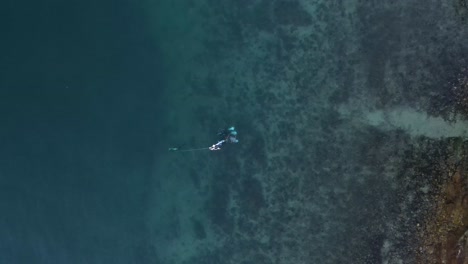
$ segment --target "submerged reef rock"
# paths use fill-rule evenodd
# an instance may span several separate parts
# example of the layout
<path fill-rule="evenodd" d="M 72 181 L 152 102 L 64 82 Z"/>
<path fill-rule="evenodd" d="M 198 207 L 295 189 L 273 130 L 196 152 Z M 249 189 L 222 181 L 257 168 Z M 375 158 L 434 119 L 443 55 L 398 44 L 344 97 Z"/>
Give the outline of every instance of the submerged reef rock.
<path fill-rule="evenodd" d="M 454 0 L 454 7 L 457 14 L 460 18 L 463 21 L 467 21 L 468 17 L 468 2 L 465 0 Z"/>
<path fill-rule="evenodd" d="M 289 25 L 302 26 L 306 26 L 312 23 L 312 20 L 309 14 L 301 7 L 301 3 L 297 1 L 277 1 L 275 4 L 274 11 L 275 17 L 277 21 L 280 25 Z"/>
<path fill-rule="evenodd" d="M 468 105 L 464 100 L 468 92 L 461 90 L 446 92 L 447 84 L 462 68 L 463 62 L 455 61 L 468 55 L 468 48 L 462 45 L 468 37 L 468 29 L 455 19 L 452 4 L 441 1 L 396 0 L 378 4 L 374 1 L 279 0 L 237 1 L 210 1 L 196 1 L 202 18 L 200 27 L 207 33 L 198 37 L 205 48 L 191 60 L 193 70 L 174 87 L 174 117 L 179 132 L 171 136 L 175 142 L 186 141 L 195 146 L 211 143 L 220 125 L 235 125 L 242 133 L 241 142 L 235 146 L 227 145 L 219 152 L 200 152 L 169 156 L 158 167 L 164 177 L 158 179 L 149 227 L 155 237 L 158 257 L 162 264 L 228 264 L 389 263 L 464 263 L 468 252 L 464 247 L 468 237 L 466 214 L 468 199 L 466 183 L 466 121 L 461 117 Z M 460 118 L 447 119 L 454 110 Z M 467 84 L 467 79 L 460 79 L 459 85 Z"/>
<path fill-rule="evenodd" d="M 439 183 L 439 190 L 434 197 L 435 204 L 427 216 L 424 224 L 417 224 L 420 229 L 420 246 L 418 250 L 418 263 L 449 263 L 468 263 L 468 177 L 468 163 L 466 159 L 466 144 L 459 147 L 452 160 L 448 162 L 446 173 L 448 178 Z"/>
<path fill-rule="evenodd" d="M 431 111 L 432 113 L 436 112 L 440 115 L 445 119 L 453 122 L 458 118 L 468 119 L 468 65 L 464 66 L 460 66 L 461 69 L 449 80 L 440 94 L 435 94 L 431 101 L 432 109 L 437 109 L 437 111 Z M 460 63 L 466 64 L 463 60 Z"/>

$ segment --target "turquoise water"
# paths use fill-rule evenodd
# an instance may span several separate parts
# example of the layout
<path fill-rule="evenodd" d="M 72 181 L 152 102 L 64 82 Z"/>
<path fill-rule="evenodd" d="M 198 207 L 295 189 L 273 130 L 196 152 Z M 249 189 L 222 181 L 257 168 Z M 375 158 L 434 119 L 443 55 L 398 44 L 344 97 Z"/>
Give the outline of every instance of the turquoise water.
<path fill-rule="evenodd" d="M 134 3 L 123 1 L 19 4 L 9 1 L 1 11 L 3 68 L 0 74 L 1 157 L 0 162 L 0 263 L 159 263 L 163 264 L 276 263 L 415 263 L 419 245 L 418 232 L 434 203 L 438 180 L 445 178 L 443 162 L 459 158 L 452 145 L 465 139 L 468 127 L 461 94 L 454 88 L 466 62 L 466 11 L 460 3 L 394 1 L 390 3 L 321 1 L 196 1 L 181 0 Z M 167 152 L 168 147 L 183 149 L 205 148 L 217 142 L 217 129 L 233 125 L 237 127 L 239 144 L 225 144 L 220 151 Z"/>

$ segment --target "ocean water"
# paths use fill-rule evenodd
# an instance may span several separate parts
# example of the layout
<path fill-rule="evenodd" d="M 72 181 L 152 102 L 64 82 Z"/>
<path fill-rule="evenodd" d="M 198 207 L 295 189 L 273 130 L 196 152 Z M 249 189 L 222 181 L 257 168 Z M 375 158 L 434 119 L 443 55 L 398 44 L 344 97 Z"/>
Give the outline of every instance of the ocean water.
<path fill-rule="evenodd" d="M 468 120 L 466 99 L 467 9 L 463 1 L 360 1 L 258 0 L 254 1 L 164 0 L 135 3 L 123 0 L 110 2 L 74 1 L 67 3 L 56 1 L 22 4 L 9 0 L 0 12 L 2 63 L 0 74 L 1 141 L 0 156 L 0 263 L 65 263 L 254 264 L 363 263 L 440 263 L 463 260 L 467 247 L 463 239 L 467 227 L 463 180 Z M 205 149 L 216 142 L 219 128 L 236 126 L 239 144 L 225 144 L 219 152 Z M 447 222 L 440 211 L 462 216 Z M 453 213 L 450 204 L 460 204 L 461 212 Z M 167 151 L 171 146 L 187 151 Z"/>
<path fill-rule="evenodd" d="M 1 45 L 2 67 L 0 75 L 1 156 L 0 175 L 0 263 L 146 263 L 148 237 L 145 227 L 150 182 L 152 181 L 152 167 L 162 140 L 162 92 L 165 80 L 158 43 L 152 38 L 140 7 L 126 1 L 68 1 L 23 2 L 5 1 L 1 7 L 2 41 Z"/>

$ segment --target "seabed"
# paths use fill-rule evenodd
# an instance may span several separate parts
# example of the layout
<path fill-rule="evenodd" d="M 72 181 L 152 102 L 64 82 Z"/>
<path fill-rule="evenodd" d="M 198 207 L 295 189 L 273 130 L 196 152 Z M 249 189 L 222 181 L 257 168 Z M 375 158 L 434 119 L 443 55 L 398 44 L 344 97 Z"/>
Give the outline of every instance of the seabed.
<path fill-rule="evenodd" d="M 468 58 L 466 8 L 460 1 L 322 1 L 206 1 L 175 1 L 174 13 L 185 16 L 185 25 L 173 24 L 174 29 L 187 28 L 179 34 L 155 34 L 167 49 L 166 56 L 176 70 L 167 93 L 168 120 L 165 125 L 168 141 L 199 147 L 211 146 L 219 127 L 235 125 L 241 142 L 217 152 L 169 153 L 155 165 L 155 179 L 150 216 L 147 226 L 159 263 L 169 264 L 276 263 L 280 264 L 319 263 L 468 263 L 467 243 L 468 239 L 466 160 L 468 118 L 463 80 Z M 158 29 L 170 20 L 152 21 Z M 150 16 L 157 17 L 158 7 L 148 10 Z M 184 52 L 171 52 L 169 48 L 179 45 Z"/>

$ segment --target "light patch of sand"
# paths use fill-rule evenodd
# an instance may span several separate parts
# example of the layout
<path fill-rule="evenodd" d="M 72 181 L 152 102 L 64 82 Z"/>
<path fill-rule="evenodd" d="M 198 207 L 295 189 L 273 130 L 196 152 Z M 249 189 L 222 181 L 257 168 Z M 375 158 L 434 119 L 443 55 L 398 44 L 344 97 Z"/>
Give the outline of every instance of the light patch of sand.
<path fill-rule="evenodd" d="M 409 107 L 403 107 L 385 110 L 361 110 L 359 116 L 355 111 L 351 112 L 347 107 L 340 107 L 339 112 L 346 118 L 352 118 L 385 131 L 401 129 L 402 130 L 414 137 L 421 136 L 437 139 L 451 137 L 468 137 L 468 121 L 457 118 L 455 122 L 449 122 L 440 117 L 435 117 L 428 115 L 428 114 Z"/>

